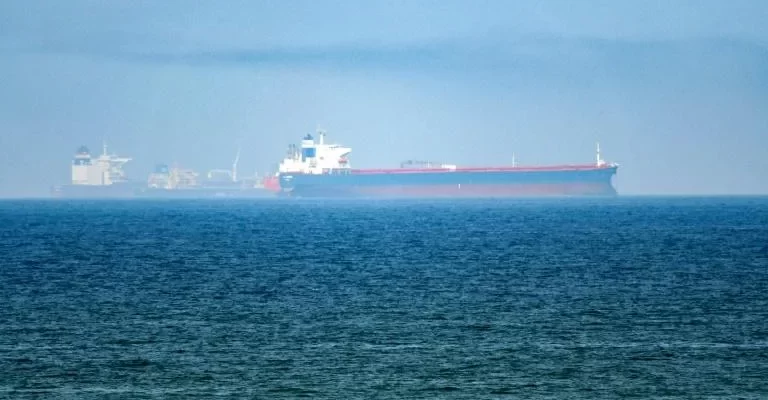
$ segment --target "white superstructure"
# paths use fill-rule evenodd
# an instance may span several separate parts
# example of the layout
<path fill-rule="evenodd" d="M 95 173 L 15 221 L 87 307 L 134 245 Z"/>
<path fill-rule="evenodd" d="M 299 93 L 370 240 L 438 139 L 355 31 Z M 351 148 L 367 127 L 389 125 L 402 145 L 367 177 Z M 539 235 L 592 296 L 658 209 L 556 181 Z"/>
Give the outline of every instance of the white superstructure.
<path fill-rule="evenodd" d="M 124 157 L 108 154 L 106 143 L 103 146 L 103 153 L 96 158 L 92 157 L 87 147 L 81 146 L 78 150 L 73 160 L 71 181 L 73 185 L 92 185 L 103 186 L 126 181 L 123 165 L 131 160 L 131 158 Z"/>
<path fill-rule="evenodd" d="M 318 133 L 319 140 L 316 142 L 311 134 L 306 135 L 302 141 L 300 149 L 294 145 L 290 145 L 286 156 L 280 164 L 278 170 L 280 174 L 289 173 L 320 174 L 329 173 L 340 170 L 349 170 L 351 167 L 348 158 L 351 148 L 342 146 L 337 144 L 325 144 L 325 131 L 319 130 Z"/>

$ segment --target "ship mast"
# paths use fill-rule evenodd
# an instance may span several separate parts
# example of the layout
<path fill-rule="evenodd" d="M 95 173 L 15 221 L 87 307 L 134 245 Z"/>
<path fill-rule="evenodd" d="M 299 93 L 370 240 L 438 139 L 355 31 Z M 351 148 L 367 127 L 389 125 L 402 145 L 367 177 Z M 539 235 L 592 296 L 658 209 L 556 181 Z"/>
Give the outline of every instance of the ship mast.
<path fill-rule="evenodd" d="M 605 165 L 605 163 L 601 156 L 600 144 L 597 141 L 596 148 L 596 166 L 601 167 Z"/>

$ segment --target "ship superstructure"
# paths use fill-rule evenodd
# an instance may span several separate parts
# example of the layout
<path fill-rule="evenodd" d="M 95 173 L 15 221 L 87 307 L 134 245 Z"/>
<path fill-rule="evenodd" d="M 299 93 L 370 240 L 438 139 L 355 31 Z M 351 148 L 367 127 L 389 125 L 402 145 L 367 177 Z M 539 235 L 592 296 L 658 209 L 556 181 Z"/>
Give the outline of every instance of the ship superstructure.
<path fill-rule="evenodd" d="M 319 140 L 316 142 L 311 134 L 307 134 L 303 139 L 299 148 L 290 144 L 285 157 L 278 167 L 278 174 L 294 173 L 313 174 L 335 173 L 351 169 L 348 156 L 351 152 L 351 148 L 342 146 L 337 144 L 329 144 L 325 143 L 326 132 L 319 129 L 318 134 Z"/>
<path fill-rule="evenodd" d="M 122 157 L 108 153 L 106 143 L 104 143 L 102 154 L 95 158 L 92 157 L 89 150 L 86 146 L 81 146 L 76 153 L 72 162 L 71 171 L 71 185 L 94 185 L 101 186 L 127 182 L 127 180 L 122 166 L 133 159 L 126 157 Z"/>
<path fill-rule="evenodd" d="M 567 195 L 616 195 L 611 179 L 616 173 L 619 164 L 605 162 L 602 158 L 598 144 L 595 164 L 539 166 L 519 166 L 514 163 L 510 166 L 472 167 L 459 167 L 453 164 L 417 161 L 408 161 L 393 169 L 353 169 L 349 161 L 350 147 L 325 143 L 325 132 L 320 131 L 318 142 L 310 134 L 303 138 L 300 149 L 291 146 L 286 157 L 278 168 L 277 176 L 281 192 L 288 195 L 311 197 L 384 196 L 455 197 L 501 197 Z"/>
<path fill-rule="evenodd" d="M 126 177 L 123 166 L 133 159 L 109 153 L 105 143 L 102 148 L 102 153 L 94 158 L 86 146 L 79 147 L 74 156 L 71 163 L 70 184 L 60 185 L 52 187 L 52 195 L 56 197 L 75 198 L 129 197 L 133 195 L 134 186 Z"/>

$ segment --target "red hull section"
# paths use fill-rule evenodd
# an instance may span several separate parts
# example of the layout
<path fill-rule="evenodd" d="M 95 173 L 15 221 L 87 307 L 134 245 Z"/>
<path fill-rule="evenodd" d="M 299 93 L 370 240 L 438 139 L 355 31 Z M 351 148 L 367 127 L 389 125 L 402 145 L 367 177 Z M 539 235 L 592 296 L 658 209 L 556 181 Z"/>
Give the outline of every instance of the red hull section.
<path fill-rule="evenodd" d="M 272 177 L 266 177 L 263 181 L 264 188 L 272 192 L 277 193 L 281 191 L 281 189 L 278 177 L 274 176 L 270 176 Z"/>
<path fill-rule="evenodd" d="M 383 196 L 434 197 L 438 196 L 453 197 L 506 197 L 534 196 L 606 195 L 607 190 L 605 184 L 595 183 L 564 183 L 560 184 L 510 184 L 506 185 L 490 184 L 483 185 L 473 184 L 448 185 L 412 186 L 381 186 L 361 187 L 357 188 L 357 192 L 362 195 Z"/>

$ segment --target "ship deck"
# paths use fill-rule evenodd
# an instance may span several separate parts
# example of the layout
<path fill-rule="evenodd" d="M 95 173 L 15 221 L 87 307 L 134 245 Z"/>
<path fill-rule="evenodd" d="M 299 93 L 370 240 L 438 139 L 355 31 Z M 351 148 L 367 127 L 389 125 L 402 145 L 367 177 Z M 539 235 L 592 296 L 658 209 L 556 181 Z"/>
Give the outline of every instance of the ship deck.
<path fill-rule="evenodd" d="M 609 164 L 598 166 L 594 164 L 575 164 L 573 165 L 532 166 L 511 166 L 489 167 L 468 167 L 446 168 L 402 168 L 380 169 L 349 169 L 352 174 L 400 174 L 423 173 L 465 172 L 515 172 L 558 171 L 582 171 L 615 168 L 617 165 Z"/>

